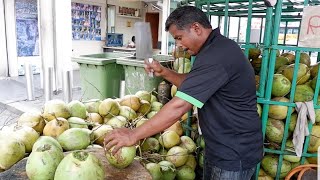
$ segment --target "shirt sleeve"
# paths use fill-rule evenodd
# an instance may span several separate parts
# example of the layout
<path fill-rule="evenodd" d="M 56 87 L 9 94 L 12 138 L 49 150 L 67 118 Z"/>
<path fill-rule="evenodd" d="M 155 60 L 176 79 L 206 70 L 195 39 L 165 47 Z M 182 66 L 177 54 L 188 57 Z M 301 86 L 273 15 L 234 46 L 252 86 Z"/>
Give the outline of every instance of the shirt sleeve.
<path fill-rule="evenodd" d="M 201 108 L 208 99 L 219 89 L 228 82 L 228 75 L 225 69 L 222 65 L 217 64 L 211 65 L 206 64 L 193 68 L 182 83 L 175 96 L 176 96 L 190 103 L 199 108 Z"/>

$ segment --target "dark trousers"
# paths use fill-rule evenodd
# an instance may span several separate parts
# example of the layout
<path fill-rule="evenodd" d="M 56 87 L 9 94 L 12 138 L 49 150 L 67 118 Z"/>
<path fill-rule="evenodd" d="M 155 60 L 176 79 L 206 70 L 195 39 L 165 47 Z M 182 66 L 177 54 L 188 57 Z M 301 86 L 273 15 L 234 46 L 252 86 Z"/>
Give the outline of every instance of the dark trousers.
<path fill-rule="evenodd" d="M 207 162 L 204 162 L 204 166 L 203 171 L 204 169 L 203 176 L 203 180 L 250 180 L 254 174 L 256 167 L 255 167 L 248 169 L 243 169 L 239 171 L 228 171 L 217 167 Z"/>

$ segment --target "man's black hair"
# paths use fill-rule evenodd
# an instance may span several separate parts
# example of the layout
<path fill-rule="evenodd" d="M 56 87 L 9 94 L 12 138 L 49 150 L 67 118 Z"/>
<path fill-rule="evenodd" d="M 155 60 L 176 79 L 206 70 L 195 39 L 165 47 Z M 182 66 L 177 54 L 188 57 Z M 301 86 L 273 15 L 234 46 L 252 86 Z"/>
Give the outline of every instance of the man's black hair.
<path fill-rule="evenodd" d="M 204 12 L 197 8 L 193 6 L 184 6 L 176 9 L 171 13 L 166 21 L 165 26 L 165 30 L 168 31 L 171 25 L 176 25 L 179 30 L 184 30 L 182 29 L 186 28 L 191 25 L 191 24 L 196 22 L 200 24 L 205 28 L 212 28 L 208 18 Z"/>

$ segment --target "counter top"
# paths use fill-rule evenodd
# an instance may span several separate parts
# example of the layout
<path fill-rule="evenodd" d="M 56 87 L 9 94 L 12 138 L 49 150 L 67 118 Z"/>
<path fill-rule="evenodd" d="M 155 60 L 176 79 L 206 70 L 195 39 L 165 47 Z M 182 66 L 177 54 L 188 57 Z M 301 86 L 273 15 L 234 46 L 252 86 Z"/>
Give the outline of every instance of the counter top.
<path fill-rule="evenodd" d="M 136 51 L 136 48 L 132 48 L 122 47 L 116 47 L 102 46 L 102 48 L 109 49 L 122 50 L 132 51 Z"/>

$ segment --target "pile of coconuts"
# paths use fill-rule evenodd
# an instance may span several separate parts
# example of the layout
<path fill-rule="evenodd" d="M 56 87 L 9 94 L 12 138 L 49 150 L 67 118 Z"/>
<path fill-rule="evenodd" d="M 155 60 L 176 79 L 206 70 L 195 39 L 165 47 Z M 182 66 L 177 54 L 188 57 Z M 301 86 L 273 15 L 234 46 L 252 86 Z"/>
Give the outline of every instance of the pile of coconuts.
<path fill-rule="evenodd" d="M 63 179 L 66 177 L 79 180 L 86 179 L 104 179 L 105 174 L 104 169 L 100 161 L 91 153 L 83 150 L 94 148 L 103 148 L 104 144 L 104 139 L 113 129 L 120 128 L 135 128 L 140 126 L 156 114 L 163 106 L 157 99 L 153 92 L 140 91 L 133 95 L 128 95 L 121 98 L 113 99 L 109 98 L 104 100 L 94 99 L 82 102 L 76 100 L 69 103 L 59 100 L 52 100 L 45 103 L 41 113 L 27 112 L 20 116 L 17 123 L 14 127 L 5 127 L 0 132 L 0 170 L 1 172 L 6 170 L 25 157 L 28 157 L 26 167 L 26 171 L 28 178 L 32 180 L 43 179 Z M 185 136 L 187 113 L 180 120 L 163 132 L 140 141 L 136 146 L 126 147 L 121 148 L 115 155 L 111 154 L 112 148 L 104 153 L 106 158 L 111 165 L 117 168 L 123 169 L 129 166 L 135 159 L 140 161 L 146 168 L 154 179 L 195 179 L 195 169 L 197 165 L 196 152 L 198 146 L 193 142 L 197 135 L 197 120 L 193 115 L 192 120 L 192 127 L 194 130 L 191 137 Z M 62 153 L 71 151 L 67 156 Z"/>
<path fill-rule="evenodd" d="M 293 143 L 293 133 L 296 127 L 298 114 L 293 107 L 291 113 L 288 113 L 290 100 L 291 97 L 294 102 L 307 102 L 313 100 L 315 94 L 319 65 L 319 63 L 315 64 L 311 64 L 311 59 L 308 53 L 304 52 L 300 53 L 299 63 L 296 63 L 295 59 L 296 57 L 294 52 L 281 53 L 277 50 L 271 92 L 271 101 L 276 102 L 287 103 L 287 105 L 277 105 L 270 103 L 267 114 L 265 138 L 265 148 L 276 150 L 281 150 L 281 145 L 285 139 L 285 154 L 283 157 L 280 172 L 278 172 L 280 178 L 284 178 L 290 170 L 301 164 L 317 163 L 316 157 L 307 157 L 303 163 L 302 158 L 296 156 Z M 259 179 L 272 179 L 276 178 L 280 155 L 267 152 L 261 162 L 261 168 L 259 174 Z M 320 145 L 320 109 L 315 109 L 315 119 L 316 123 L 313 126 L 310 133 L 310 140 L 309 144 L 305 144 L 308 153 L 316 153 L 318 148 Z M 259 86 L 262 58 L 262 51 L 258 48 L 253 48 L 249 50 L 249 59 L 256 73 L 256 87 L 258 91 Z M 263 105 L 257 104 L 258 113 L 261 119 Z M 295 69 L 297 69 L 297 78 L 295 82 L 293 79 Z M 287 130 L 288 137 L 284 136 L 286 128 Z M 290 93 L 295 88 L 295 94 Z M 286 122 L 288 122 L 288 128 L 284 127 L 286 126 Z M 317 104 L 319 104 L 320 99 L 319 96 Z"/>

